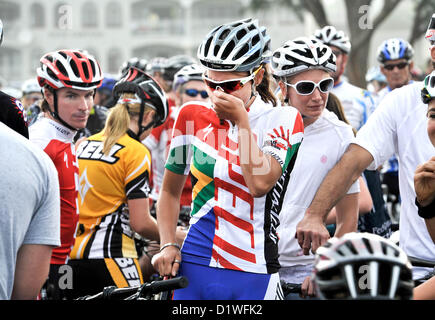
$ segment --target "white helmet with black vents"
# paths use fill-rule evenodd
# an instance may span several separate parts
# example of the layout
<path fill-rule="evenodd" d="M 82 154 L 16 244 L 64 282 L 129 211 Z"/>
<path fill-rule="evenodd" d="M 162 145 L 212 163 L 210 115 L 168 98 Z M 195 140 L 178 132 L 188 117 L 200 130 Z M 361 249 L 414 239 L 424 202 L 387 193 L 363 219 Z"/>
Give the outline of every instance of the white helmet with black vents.
<path fill-rule="evenodd" d="M 271 38 L 266 32 L 266 28 L 258 26 L 258 20 L 249 18 L 219 26 L 212 30 L 205 38 L 198 48 L 197 56 L 203 66 L 207 69 L 221 71 L 238 71 L 242 72 L 246 71 L 251 72 L 270 57 L 271 52 L 270 47 Z"/>
<path fill-rule="evenodd" d="M 174 78 L 172 86 L 174 91 L 176 91 L 180 86 L 181 85 L 185 84 L 185 83 L 193 80 L 202 81 L 202 76 L 204 72 L 204 70 L 201 65 L 195 64 L 191 64 L 186 66 L 185 66 L 178 71 L 174 76 Z"/>
<path fill-rule="evenodd" d="M 351 44 L 349 39 L 343 31 L 337 31 L 334 26 L 325 26 L 324 28 L 316 30 L 314 34 L 314 37 L 321 41 L 325 44 L 329 46 L 334 46 L 342 50 L 345 54 L 349 54 L 351 48 Z"/>
<path fill-rule="evenodd" d="M 412 276 L 412 266 L 405 252 L 391 241 L 375 234 L 351 232 L 339 238 L 331 238 L 322 246 L 317 249 L 313 274 L 313 280 L 317 296 L 322 299 L 330 300 L 335 299 L 382 300 L 407 300 L 412 299 L 414 283 Z"/>
<path fill-rule="evenodd" d="M 330 47 L 324 44 L 317 39 L 304 37 L 300 37 L 293 40 L 288 41 L 281 47 L 274 51 L 272 58 L 272 69 L 274 77 L 279 78 L 292 76 L 305 71 L 315 69 L 325 70 L 327 72 L 331 73 L 336 71 L 336 58 Z"/>

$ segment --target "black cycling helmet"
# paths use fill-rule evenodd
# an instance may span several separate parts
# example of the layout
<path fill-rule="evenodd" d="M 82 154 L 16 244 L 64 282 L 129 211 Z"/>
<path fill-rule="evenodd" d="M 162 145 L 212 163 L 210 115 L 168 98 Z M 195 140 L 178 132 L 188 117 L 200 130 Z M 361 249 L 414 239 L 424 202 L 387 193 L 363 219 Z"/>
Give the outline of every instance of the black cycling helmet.
<path fill-rule="evenodd" d="M 163 78 L 164 80 L 172 82 L 176 73 L 182 68 L 188 65 L 190 65 L 196 63 L 195 59 L 189 56 L 185 55 L 178 55 L 171 57 L 166 61 L 166 65 L 164 67 Z"/>
<path fill-rule="evenodd" d="M 120 74 L 122 78 L 128 70 L 132 67 L 134 67 L 145 72 L 146 72 L 147 64 L 148 63 L 147 60 L 138 58 L 139 57 L 132 57 L 123 63 L 120 69 L 119 74 Z"/>
<path fill-rule="evenodd" d="M 405 252 L 391 241 L 375 234 L 354 232 L 346 234 L 340 238 L 332 238 L 317 250 L 313 274 L 313 279 L 317 294 L 321 299 L 372 300 L 412 300 L 414 283 L 412 277 L 412 266 Z"/>
<path fill-rule="evenodd" d="M 127 72 L 115 85 L 113 89 L 113 94 L 115 99 L 119 99 L 120 95 L 127 92 L 137 94 L 141 101 L 141 105 L 139 117 L 139 135 L 152 126 L 157 127 L 164 123 L 168 115 L 168 106 L 166 97 L 164 91 L 159 85 L 151 76 L 139 69 L 132 67 Z M 146 106 L 150 107 L 156 111 L 154 121 L 146 127 L 141 126 L 142 120 Z"/>

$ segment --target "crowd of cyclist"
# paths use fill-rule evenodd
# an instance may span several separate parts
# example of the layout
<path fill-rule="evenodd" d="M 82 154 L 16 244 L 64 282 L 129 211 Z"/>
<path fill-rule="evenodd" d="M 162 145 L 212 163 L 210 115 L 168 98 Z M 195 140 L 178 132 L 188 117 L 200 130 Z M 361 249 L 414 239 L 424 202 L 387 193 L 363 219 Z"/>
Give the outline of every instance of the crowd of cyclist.
<path fill-rule="evenodd" d="M 66 49 L 46 53 L 41 59 L 35 77 L 23 83 L 21 101 L 2 93 L 0 121 L 23 135 L 45 152 L 53 162 L 58 174 L 60 209 L 59 236 L 43 243 L 52 248 L 48 278 L 44 282 L 38 298 L 73 299 L 98 293 L 108 286 L 126 287 L 139 285 L 159 276 L 167 278 L 183 275 L 190 281 L 186 288 L 175 290 L 172 298 L 181 300 L 226 299 L 390 299 L 435 298 L 433 279 L 415 288 L 418 280 L 430 278 L 435 269 L 412 267 L 409 256 L 435 262 L 434 198 L 435 150 L 433 123 L 435 109 L 435 72 L 415 76 L 412 46 L 403 39 L 391 38 L 379 45 L 377 55 L 379 66 L 369 70 L 366 78 L 369 90 L 353 86 L 344 76 L 352 43 L 344 32 L 329 25 L 312 34 L 289 40 L 273 51 L 267 30 L 253 18 L 219 25 L 208 33 L 198 47 L 197 57 L 178 55 L 147 60 L 134 57 L 125 62 L 117 75 L 105 74 L 95 58 L 84 50 Z M 435 13 L 425 36 L 431 42 L 431 60 L 435 62 Z M 61 285 L 65 264 L 73 271 L 70 286 Z M 300 285 L 301 293 L 283 293 L 283 283 Z M 361 267 L 369 273 L 368 283 L 361 287 Z M 400 230 L 400 247 L 391 240 L 392 232 Z M 9 285 L 3 298 L 14 296 L 15 285 Z M 419 111 L 408 111 L 407 106 L 417 105 Z"/>

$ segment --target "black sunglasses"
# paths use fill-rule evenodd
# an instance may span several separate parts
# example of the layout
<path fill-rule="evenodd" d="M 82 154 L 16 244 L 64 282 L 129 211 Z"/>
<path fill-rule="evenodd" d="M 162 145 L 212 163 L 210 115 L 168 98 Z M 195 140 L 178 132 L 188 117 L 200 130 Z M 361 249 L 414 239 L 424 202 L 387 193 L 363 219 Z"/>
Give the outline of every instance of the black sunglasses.
<path fill-rule="evenodd" d="M 186 94 L 190 97 L 196 97 L 199 93 L 203 99 L 207 99 L 208 98 L 208 94 L 207 91 L 203 90 L 200 91 L 195 89 L 188 89 L 184 90 L 185 95 Z"/>
<path fill-rule="evenodd" d="M 383 67 L 388 70 L 390 71 L 394 70 L 395 66 L 396 67 L 401 70 L 405 68 L 405 67 L 409 65 L 409 63 L 407 62 L 400 62 L 402 63 L 394 64 L 387 64 L 389 65 L 384 64 Z"/>

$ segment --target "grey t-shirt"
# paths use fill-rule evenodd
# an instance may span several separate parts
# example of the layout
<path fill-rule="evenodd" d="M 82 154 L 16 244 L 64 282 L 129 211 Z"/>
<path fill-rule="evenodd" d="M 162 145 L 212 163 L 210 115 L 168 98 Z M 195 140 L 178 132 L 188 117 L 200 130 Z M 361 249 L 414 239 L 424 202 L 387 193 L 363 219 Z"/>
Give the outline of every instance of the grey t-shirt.
<path fill-rule="evenodd" d="M 54 165 L 50 158 L 39 148 L 0 122 L 0 179 L 1 183 L 0 190 L 0 299 L 10 299 L 13 287 L 17 253 L 22 244 L 40 244 L 54 246 L 60 246 L 60 201 L 58 176 Z"/>

